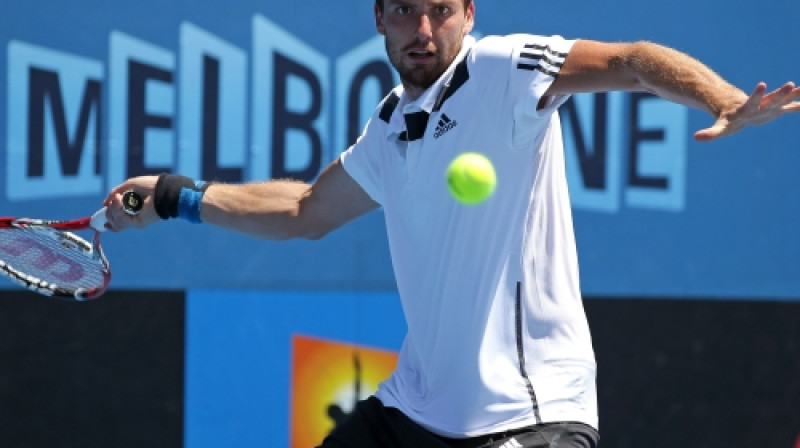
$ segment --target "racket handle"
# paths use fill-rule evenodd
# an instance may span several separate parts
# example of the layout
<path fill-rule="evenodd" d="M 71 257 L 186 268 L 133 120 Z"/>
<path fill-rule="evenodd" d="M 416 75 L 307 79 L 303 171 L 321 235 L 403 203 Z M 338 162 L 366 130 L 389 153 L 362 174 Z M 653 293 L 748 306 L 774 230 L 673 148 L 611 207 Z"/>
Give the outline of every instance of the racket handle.
<path fill-rule="evenodd" d="M 124 193 L 123 194 L 121 199 L 122 203 L 123 211 L 129 215 L 137 215 L 141 210 L 143 206 L 144 199 L 140 194 L 136 192 L 131 190 Z"/>
<path fill-rule="evenodd" d="M 133 191 L 126 191 L 122 197 L 122 202 L 123 210 L 129 215 L 136 215 L 141 211 L 144 201 L 141 195 Z M 107 207 L 103 207 L 93 214 L 90 220 L 90 226 L 99 232 L 103 232 L 107 230 L 105 226 L 107 222 Z"/>

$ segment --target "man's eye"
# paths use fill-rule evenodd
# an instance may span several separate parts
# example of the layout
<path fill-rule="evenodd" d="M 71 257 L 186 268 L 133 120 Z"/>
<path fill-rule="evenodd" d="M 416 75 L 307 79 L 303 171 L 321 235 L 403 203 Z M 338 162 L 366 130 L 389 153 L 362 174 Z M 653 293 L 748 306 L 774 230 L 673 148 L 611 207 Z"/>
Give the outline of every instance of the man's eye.
<path fill-rule="evenodd" d="M 400 6 L 395 9 L 395 10 L 398 14 L 402 15 L 406 15 L 410 13 L 411 12 L 411 8 L 407 6 Z"/>
<path fill-rule="evenodd" d="M 450 7 L 448 6 L 440 6 L 435 8 L 435 12 L 440 15 L 448 15 L 450 12 Z"/>

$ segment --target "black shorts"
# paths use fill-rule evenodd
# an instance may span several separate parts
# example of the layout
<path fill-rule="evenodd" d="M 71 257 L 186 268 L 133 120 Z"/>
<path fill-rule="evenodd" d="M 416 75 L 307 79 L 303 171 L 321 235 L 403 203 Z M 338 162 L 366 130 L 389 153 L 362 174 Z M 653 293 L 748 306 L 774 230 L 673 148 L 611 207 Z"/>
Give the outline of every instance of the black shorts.
<path fill-rule="evenodd" d="M 464 439 L 450 439 L 433 434 L 414 422 L 397 409 L 385 406 L 374 396 L 359 403 L 354 411 L 341 425 L 334 429 L 318 448 L 597 448 L 599 441 L 599 435 L 596 430 L 586 424 L 574 422 L 561 422 L 541 424 L 515 430 Z"/>

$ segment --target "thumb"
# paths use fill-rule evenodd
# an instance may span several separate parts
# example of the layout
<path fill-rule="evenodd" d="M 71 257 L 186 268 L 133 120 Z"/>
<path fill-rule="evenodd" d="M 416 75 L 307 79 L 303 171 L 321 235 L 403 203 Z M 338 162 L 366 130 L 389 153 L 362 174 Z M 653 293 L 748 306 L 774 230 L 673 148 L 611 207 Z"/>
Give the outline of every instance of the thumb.
<path fill-rule="evenodd" d="M 694 140 L 701 142 L 707 142 L 732 133 L 736 131 L 731 122 L 727 118 L 723 117 L 716 120 L 714 124 L 708 128 L 697 131 L 694 135 Z"/>
<path fill-rule="evenodd" d="M 704 129 L 695 132 L 694 136 L 694 140 L 700 142 L 706 142 L 714 140 L 722 135 L 724 127 L 721 125 L 714 125 L 714 126 Z"/>

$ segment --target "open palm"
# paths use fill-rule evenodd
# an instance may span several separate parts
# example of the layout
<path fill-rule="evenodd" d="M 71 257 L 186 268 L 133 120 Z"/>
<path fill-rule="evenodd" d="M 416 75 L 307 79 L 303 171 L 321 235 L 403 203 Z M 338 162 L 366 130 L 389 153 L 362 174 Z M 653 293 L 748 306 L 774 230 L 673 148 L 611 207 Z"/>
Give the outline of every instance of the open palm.
<path fill-rule="evenodd" d="M 735 133 L 747 126 L 764 124 L 789 113 L 800 112 L 800 103 L 798 99 L 800 95 L 800 87 L 796 87 L 794 83 L 788 82 L 778 89 L 768 93 L 766 83 L 761 82 L 756 87 L 746 102 L 735 109 L 722 112 L 715 123 L 711 127 L 696 132 L 694 138 L 698 141 L 709 141 Z"/>

